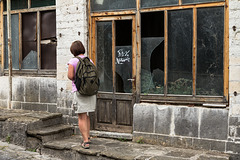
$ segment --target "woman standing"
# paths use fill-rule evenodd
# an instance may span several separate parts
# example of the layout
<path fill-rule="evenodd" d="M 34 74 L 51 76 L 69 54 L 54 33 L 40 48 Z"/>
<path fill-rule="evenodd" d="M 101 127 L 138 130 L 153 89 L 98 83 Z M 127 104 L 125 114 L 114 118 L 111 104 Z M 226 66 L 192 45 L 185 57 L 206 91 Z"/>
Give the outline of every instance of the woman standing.
<path fill-rule="evenodd" d="M 77 92 L 77 89 L 75 84 L 74 84 L 76 68 L 78 62 L 78 58 L 72 58 L 68 63 L 68 78 L 73 81 L 72 82 L 72 91 L 74 95 L 72 107 L 73 106 L 74 109 L 76 114 L 78 114 L 78 126 L 83 138 L 83 141 L 81 145 L 84 149 L 89 149 L 90 139 L 90 121 L 89 112 L 94 112 L 96 107 L 96 95 L 90 96 L 82 95 Z M 84 58 L 85 49 L 81 41 L 74 41 L 71 46 L 70 49 L 71 53 L 76 57 L 77 56 L 81 58 Z"/>

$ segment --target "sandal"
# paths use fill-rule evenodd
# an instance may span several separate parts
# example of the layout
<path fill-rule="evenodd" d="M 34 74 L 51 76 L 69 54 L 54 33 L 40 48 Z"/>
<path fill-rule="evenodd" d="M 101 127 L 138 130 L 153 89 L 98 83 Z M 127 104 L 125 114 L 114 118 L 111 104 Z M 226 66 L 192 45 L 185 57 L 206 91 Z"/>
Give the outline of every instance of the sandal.
<path fill-rule="evenodd" d="M 81 145 L 81 147 L 85 149 L 89 149 L 90 148 L 89 145 L 91 143 L 87 142 L 83 142 Z"/>

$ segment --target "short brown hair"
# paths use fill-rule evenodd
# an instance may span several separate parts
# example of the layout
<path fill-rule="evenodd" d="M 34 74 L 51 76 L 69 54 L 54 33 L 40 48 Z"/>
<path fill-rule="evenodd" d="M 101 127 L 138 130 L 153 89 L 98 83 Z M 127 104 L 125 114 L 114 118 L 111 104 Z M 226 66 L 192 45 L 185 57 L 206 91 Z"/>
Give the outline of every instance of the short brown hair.
<path fill-rule="evenodd" d="M 71 53 L 75 56 L 79 55 L 80 54 L 84 54 L 85 53 L 85 49 L 81 41 L 74 41 L 71 46 L 70 49 Z"/>

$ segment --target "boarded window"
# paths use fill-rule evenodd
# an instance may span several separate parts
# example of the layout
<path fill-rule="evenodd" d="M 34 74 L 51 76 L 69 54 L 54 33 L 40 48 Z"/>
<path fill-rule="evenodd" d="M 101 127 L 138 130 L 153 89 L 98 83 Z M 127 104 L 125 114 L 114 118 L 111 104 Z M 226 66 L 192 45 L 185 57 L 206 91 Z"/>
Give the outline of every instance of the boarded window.
<path fill-rule="evenodd" d="M 12 63 L 13 69 L 19 69 L 19 18 L 18 14 L 12 14 L 11 19 L 11 27 L 12 47 Z M 5 27 L 4 34 L 4 58 L 5 62 L 4 65 L 4 69 L 7 69 L 8 67 L 8 37 L 7 20 L 7 16 L 4 16 L 4 29 Z"/>
<path fill-rule="evenodd" d="M 213 96 L 223 95 L 223 42 L 224 36 L 223 38 L 224 32 L 224 7 L 216 7 L 214 8 L 202 8 L 197 10 L 197 38 L 197 81 L 196 85 L 197 89 L 197 94 L 200 95 L 215 95 Z"/>
<path fill-rule="evenodd" d="M 35 13 L 25 13 L 23 14 L 22 15 L 22 69 L 37 69 L 38 65 L 37 60 L 37 26 L 36 28 L 37 20 L 37 14 Z"/>
<path fill-rule="evenodd" d="M 56 47 L 57 43 L 56 42 L 56 12 L 54 11 L 48 11 L 44 12 L 41 12 L 41 23 L 40 21 L 41 27 L 40 27 L 41 29 L 41 69 L 56 69 Z"/>
<path fill-rule="evenodd" d="M 141 7 L 144 8 L 158 7 L 163 6 L 169 6 L 178 5 L 179 1 L 180 0 L 141 0 Z"/>
<path fill-rule="evenodd" d="M 116 10 L 131 9 L 135 9 L 136 7 L 136 0 L 94 0 L 92 1 L 91 2 L 91 10 L 92 12 L 97 11 L 103 11 Z"/>
<path fill-rule="evenodd" d="M 50 6 L 55 5 L 55 0 L 31 0 L 31 6 L 32 8 L 39 7 Z"/>
<path fill-rule="evenodd" d="M 193 35 L 192 37 L 193 31 L 193 13 L 192 9 L 188 9 L 190 10 L 183 10 L 169 11 L 168 14 L 168 87 L 168 94 L 172 94 L 191 95 L 192 93 L 192 43 Z"/>
<path fill-rule="evenodd" d="M 100 80 L 100 86 L 99 90 L 102 91 L 111 92 L 113 91 L 113 87 L 112 60 L 112 22 L 97 22 L 97 54 L 98 52 L 97 61 L 97 67 L 99 72 Z"/>
<path fill-rule="evenodd" d="M 143 13 L 141 16 L 141 27 L 142 25 L 141 32 L 142 36 L 141 43 L 141 91 L 142 93 L 153 94 L 163 94 L 164 90 L 164 13 L 162 12 L 155 12 L 153 13 Z"/>

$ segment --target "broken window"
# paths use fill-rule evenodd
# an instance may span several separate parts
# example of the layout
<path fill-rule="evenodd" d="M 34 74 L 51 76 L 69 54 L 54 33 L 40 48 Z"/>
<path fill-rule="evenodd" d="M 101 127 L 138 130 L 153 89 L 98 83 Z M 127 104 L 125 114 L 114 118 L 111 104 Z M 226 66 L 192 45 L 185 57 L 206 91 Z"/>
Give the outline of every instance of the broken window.
<path fill-rule="evenodd" d="M 91 11 L 98 11 L 115 10 L 131 9 L 135 9 L 136 7 L 136 1 L 134 0 L 93 0 L 91 3 Z"/>
<path fill-rule="evenodd" d="M 224 32 L 224 7 L 217 7 L 213 8 L 202 8 L 197 10 L 197 29 L 198 27 L 197 34 L 197 78 L 196 82 L 197 92 L 198 95 L 212 95 L 219 96 L 223 95 L 223 44 L 224 36 L 223 38 Z"/>
<path fill-rule="evenodd" d="M 143 13 L 141 16 L 141 50 L 141 92 L 146 94 L 163 94 L 164 92 L 164 12 L 155 12 L 153 13 Z"/>
<path fill-rule="evenodd" d="M 171 94 L 192 95 L 192 50 L 193 28 L 193 12 L 191 8 L 187 10 L 176 10 L 168 12 L 168 72 L 167 70 L 168 75 L 167 94 Z"/>
<path fill-rule="evenodd" d="M 12 55 L 13 69 L 20 70 L 56 70 L 56 42 L 57 44 L 56 35 L 56 11 L 50 7 L 43 7 L 41 6 L 54 5 L 56 0 L 47 1 L 43 0 L 39 0 L 31 1 L 31 4 L 35 7 L 42 7 L 38 9 L 36 8 L 31 12 L 26 12 L 26 10 L 20 10 L 25 7 L 31 7 L 24 4 L 30 5 L 29 1 L 19 0 L 13 0 L 14 4 L 15 8 L 18 9 L 17 14 L 15 14 L 15 11 L 11 11 L 11 20 L 12 42 Z M 7 29 L 7 19 L 6 12 L 4 12 L 4 60 L 4 69 L 8 69 L 8 46 L 7 39 L 8 41 Z M 4 1 L 4 5 L 6 5 L 6 1 Z"/>

